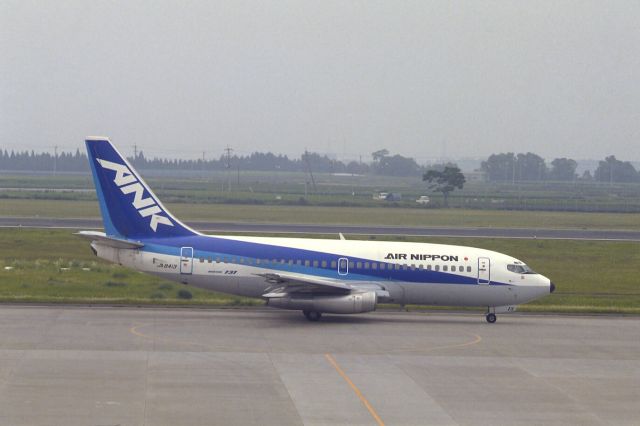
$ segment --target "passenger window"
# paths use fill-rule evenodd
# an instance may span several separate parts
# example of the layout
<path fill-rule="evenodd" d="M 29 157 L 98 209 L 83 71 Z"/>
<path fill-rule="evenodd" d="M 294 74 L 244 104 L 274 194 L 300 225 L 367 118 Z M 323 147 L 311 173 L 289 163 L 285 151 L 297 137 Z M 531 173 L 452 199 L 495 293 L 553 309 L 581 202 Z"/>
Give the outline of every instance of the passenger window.
<path fill-rule="evenodd" d="M 301 266 L 302 265 L 302 261 L 299 259 L 296 261 L 297 265 Z"/>
<path fill-rule="evenodd" d="M 400 264 L 395 264 L 394 267 L 395 270 L 400 270 Z"/>
<path fill-rule="evenodd" d="M 464 267 L 463 266 L 459 266 L 459 272 L 464 272 Z"/>
<path fill-rule="evenodd" d="M 281 259 L 280 263 L 283 264 L 285 264 L 285 260 L 283 259 Z"/>
<path fill-rule="evenodd" d="M 216 257 L 216 263 L 220 263 L 221 260 L 220 257 Z"/>
<path fill-rule="evenodd" d="M 427 265 L 427 270 L 430 271 L 432 270 L 432 265 L 428 264 L 430 265 Z"/>
<path fill-rule="evenodd" d="M 257 265 L 261 264 L 261 260 L 260 259 L 256 259 L 256 265 Z"/>
<path fill-rule="evenodd" d="M 295 262 L 291 259 L 289 259 L 288 262 L 289 265 L 293 265 L 294 263 Z"/>
<path fill-rule="evenodd" d="M 332 262 L 331 260 L 331 268 L 335 269 L 336 267 L 337 269 L 337 263 L 334 259 Z"/>
<path fill-rule="evenodd" d="M 205 258 L 204 260 L 204 258 L 201 258 L 199 259 L 200 263 L 204 263 Z"/>
<path fill-rule="evenodd" d="M 444 272 L 448 271 L 448 265 L 443 265 L 443 271 L 446 271 Z"/>
<path fill-rule="evenodd" d="M 311 264 L 309 260 L 305 260 L 304 265 L 306 266 L 310 266 L 310 264 Z"/>
<path fill-rule="evenodd" d="M 353 269 L 355 264 L 354 263 L 353 261 L 349 261 L 349 269 Z"/>
<path fill-rule="evenodd" d="M 364 262 L 364 268 L 366 269 L 370 269 L 370 263 L 368 262 Z"/>
<path fill-rule="evenodd" d="M 414 271 L 415 271 L 416 267 L 415 268 L 415 264 L 411 264 L 410 267 L 411 270 Z"/>
<path fill-rule="evenodd" d="M 440 265 L 435 265 L 435 271 L 439 271 L 440 269 Z"/>
<path fill-rule="evenodd" d="M 376 270 L 378 266 L 378 264 L 374 262 L 371 263 L 371 268 L 374 270 Z"/>
<path fill-rule="evenodd" d="M 319 261 L 315 260 L 313 262 L 313 267 L 318 267 L 319 265 Z"/>
<path fill-rule="evenodd" d="M 231 263 L 236 263 L 236 258 L 232 258 L 231 261 Z"/>
<path fill-rule="evenodd" d="M 467 266 L 467 272 L 471 272 L 472 269 L 471 266 Z"/>
<path fill-rule="evenodd" d="M 421 272 L 424 268 L 422 264 L 419 265 L 419 270 L 421 270 Z"/>
<path fill-rule="evenodd" d="M 212 263 L 212 259 L 210 256 L 208 259 L 208 263 Z"/>
<path fill-rule="evenodd" d="M 321 263 L 321 266 L 324 268 L 328 267 L 327 266 L 327 261 L 323 260 Z"/>
<path fill-rule="evenodd" d="M 362 267 L 362 262 L 358 262 L 357 261 L 356 266 L 357 269 L 361 269 Z"/>
<path fill-rule="evenodd" d="M 386 268 L 386 263 L 380 263 L 380 270 L 385 270 Z"/>

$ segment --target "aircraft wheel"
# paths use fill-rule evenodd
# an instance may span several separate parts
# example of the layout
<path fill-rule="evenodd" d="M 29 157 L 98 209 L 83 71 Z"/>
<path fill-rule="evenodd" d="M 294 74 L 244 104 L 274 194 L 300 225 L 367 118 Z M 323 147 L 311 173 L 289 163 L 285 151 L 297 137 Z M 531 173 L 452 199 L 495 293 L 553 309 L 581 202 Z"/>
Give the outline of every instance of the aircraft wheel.
<path fill-rule="evenodd" d="M 303 313 L 307 320 L 314 322 L 316 322 L 320 320 L 322 315 L 320 312 L 314 311 L 308 311 L 304 310 Z"/>
<path fill-rule="evenodd" d="M 493 313 L 488 313 L 486 316 L 486 321 L 489 323 L 495 323 L 497 319 L 496 315 Z"/>

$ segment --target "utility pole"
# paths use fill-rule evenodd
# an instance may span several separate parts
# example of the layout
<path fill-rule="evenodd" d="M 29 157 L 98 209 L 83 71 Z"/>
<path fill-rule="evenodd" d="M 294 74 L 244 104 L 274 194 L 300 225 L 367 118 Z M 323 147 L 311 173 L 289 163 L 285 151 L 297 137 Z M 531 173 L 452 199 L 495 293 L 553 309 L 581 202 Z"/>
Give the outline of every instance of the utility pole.
<path fill-rule="evenodd" d="M 57 152 L 58 146 L 54 146 L 54 167 L 53 174 L 56 175 L 57 173 L 57 159 L 58 155 Z"/>
<path fill-rule="evenodd" d="M 231 153 L 233 150 L 228 144 L 227 147 L 224 149 L 226 153 L 227 163 L 226 161 L 227 175 L 227 188 L 228 192 L 231 192 L 230 175 L 230 170 L 231 164 L 230 166 Z"/>
<path fill-rule="evenodd" d="M 305 158 L 305 162 L 307 166 L 308 172 L 310 176 L 313 186 L 314 190 L 314 194 L 315 192 L 316 194 L 317 190 L 315 179 L 312 172 L 309 160 L 309 157 L 308 152 L 305 148 L 305 155 L 304 153 Z"/>

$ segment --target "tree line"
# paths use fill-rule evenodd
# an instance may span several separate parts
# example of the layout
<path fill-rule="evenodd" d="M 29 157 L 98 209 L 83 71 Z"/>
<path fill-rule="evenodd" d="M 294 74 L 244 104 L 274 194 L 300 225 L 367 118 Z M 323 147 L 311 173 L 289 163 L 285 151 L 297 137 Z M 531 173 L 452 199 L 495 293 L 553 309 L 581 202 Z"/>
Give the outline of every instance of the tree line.
<path fill-rule="evenodd" d="M 314 172 L 323 173 L 343 173 L 364 175 L 373 174 L 392 176 L 419 176 L 423 170 L 414 159 L 397 155 L 389 155 L 388 150 L 380 150 L 371 164 L 356 161 L 344 162 L 316 153 L 305 152 L 298 158 L 290 158 L 284 155 L 256 152 L 246 156 L 230 155 L 223 155 L 215 159 L 205 159 L 147 158 L 142 150 L 128 159 L 137 169 L 209 171 L 239 170 L 262 171 Z M 76 150 L 75 154 L 63 152 L 55 156 L 49 153 L 37 153 L 33 151 L 14 151 L 0 150 L 0 170 L 26 170 L 72 172 L 88 172 L 89 168 L 86 154 Z"/>
<path fill-rule="evenodd" d="M 599 161 L 598 166 L 593 172 L 587 170 L 579 177 L 576 171 L 578 163 L 574 160 L 569 158 L 557 158 L 551 161 L 549 167 L 543 158 L 531 152 L 515 154 L 509 151 L 508 153 L 492 154 L 487 160 L 482 162 L 480 170 L 485 173 L 486 179 L 493 182 L 538 181 L 573 181 L 580 180 L 584 181 L 613 182 L 621 183 L 640 182 L 640 174 L 630 162 L 618 160 L 615 156 L 611 155 Z"/>
<path fill-rule="evenodd" d="M 371 153 L 373 161 L 369 163 L 356 161 L 344 162 L 316 153 L 306 152 L 296 159 L 284 155 L 256 152 L 249 155 L 222 155 L 218 158 L 204 159 L 147 158 L 142 150 L 128 160 L 137 168 L 144 169 L 207 171 L 223 171 L 229 169 L 235 170 L 340 173 L 367 175 L 373 174 L 386 176 L 417 177 L 434 168 L 419 165 L 413 158 L 390 153 L 386 148 Z M 640 182 L 640 174 L 631 163 L 619 160 L 614 156 L 609 156 L 599 162 L 598 166 L 593 172 L 585 171 L 580 177 L 576 172 L 578 162 L 569 158 L 556 158 L 547 165 L 543 158 L 531 152 L 517 154 L 510 152 L 491 155 L 481 163 L 480 170 L 489 182 L 539 181 L 572 181 L 579 180 L 605 182 Z M 89 172 L 86 154 L 78 150 L 74 152 L 63 152 L 57 155 L 45 152 L 37 153 L 33 151 L 10 151 L 0 149 L 0 170 L 15 171 L 22 170 L 60 172 Z"/>

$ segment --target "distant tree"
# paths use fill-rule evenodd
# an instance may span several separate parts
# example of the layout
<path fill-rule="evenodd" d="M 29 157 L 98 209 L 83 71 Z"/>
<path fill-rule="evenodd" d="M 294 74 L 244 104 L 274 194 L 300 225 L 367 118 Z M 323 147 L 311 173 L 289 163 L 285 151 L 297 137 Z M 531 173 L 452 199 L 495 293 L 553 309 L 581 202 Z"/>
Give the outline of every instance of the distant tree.
<path fill-rule="evenodd" d="M 551 163 L 552 168 L 549 172 L 549 179 L 557 181 L 574 181 L 577 177 L 576 170 L 577 166 L 577 162 L 575 160 L 566 158 L 555 158 Z"/>
<path fill-rule="evenodd" d="M 492 154 L 487 160 L 482 162 L 481 166 L 481 170 L 485 172 L 488 180 L 493 181 L 538 181 L 544 179 L 548 171 L 544 159 L 536 154 L 529 152 L 516 154 L 510 152 L 508 153 Z"/>
<path fill-rule="evenodd" d="M 613 155 L 605 158 L 604 161 L 599 161 L 599 167 L 595 170 L 594 175 L 595 180 L 601 182 L 634 182 L 639 180 L 639 176 L 638 173 L 634 167 L 630 162 L 625 162 L 618 160 Z"/>
<path fill-rule="evenodd" d="M 358 174 L 362 175 L 367 174 L 370 172 L 370 168 L 368 164 L 354 161 L 350 161 L 346 166 L 346 171 L 349 173 L 354 174 Z"/>
<path fill-rule="evenodd" d="M 481 170 L 485 172 L 486 176 L 489 181 L 508 181 L 515 180 L 516 156 L 510 152 L 508 153 L 492 154 L 486 161 L 481 162 Z"/>
<path fill-rule="evenodd" d="M 516 180 L 523 181 L 537 181 L 544 180 L 547 173 L 547 169 L 544 159 L 536 154 L 529 152 L 517 155 L 516 170 Z"/>
<path fill-rule="evenodd" d="M 388 176 L 419 176 L 421 173 L 421 168 L 413 158 L 405 157 L 398 155 L 386 156 L 381 158 L 378 162 L 373 164 L 373 169 L 376 174 Z"/>
<path fill-rule="evenodd" d="M 442 192 L 444 199 L 444 206 L 448 208 L 448 198 L 450 193 L 456 189 L 462 189 L 466 180 L 460 169 L 457 167 L 446 166 L 442 171 L 432 169 L 423 174 L 423 181 L 428 182 L 430 189 L 436 192 Z"/>
<path fill-rule="evenodd" d="M 427 171 L 430 170 L 443 171 L 447 167 L 457 167 L 457 164 L 451 162 L 448 162 L 444 163 L 435 163 L 427 167 Z"/>
<path fill-rule="evenodd" d="M 582 175 L 581 179 L 585 181 L 592 181 L 593 179 L 593 177 L 590 171 L 589 170 L 585 170 Z"/>
<path fill-rule="evenodd" d="M 389 151 L 386 149 L 382 149 L 372 153 L 373 162 L 375 163 L 380 161 L 383 158 L 389 155 Z"/>

